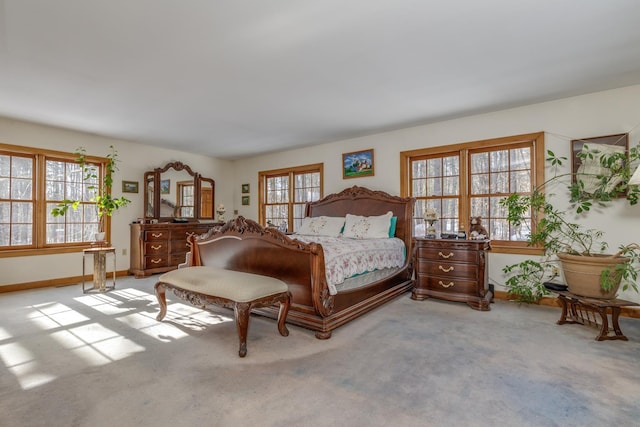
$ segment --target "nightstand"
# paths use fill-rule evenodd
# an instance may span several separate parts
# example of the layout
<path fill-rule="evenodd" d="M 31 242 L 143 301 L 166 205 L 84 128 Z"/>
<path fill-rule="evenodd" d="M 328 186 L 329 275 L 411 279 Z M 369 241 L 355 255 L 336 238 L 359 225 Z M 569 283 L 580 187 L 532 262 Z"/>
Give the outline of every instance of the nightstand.
<path fill-rule="evenodd" d="M 488 288 L 485 268 L 486 264 L 485 254 L 490 248 L 490 240 L 429 239 L 420 237 L 415 237 L 415 257 L 414 261 L 416 278 L 414 288 L 412 292 L 412 299 L 421 300 L 430 297 L 453 301 L 466 302 L 471 308 L 482 311 L 489 311 L 493 294 Z"/>

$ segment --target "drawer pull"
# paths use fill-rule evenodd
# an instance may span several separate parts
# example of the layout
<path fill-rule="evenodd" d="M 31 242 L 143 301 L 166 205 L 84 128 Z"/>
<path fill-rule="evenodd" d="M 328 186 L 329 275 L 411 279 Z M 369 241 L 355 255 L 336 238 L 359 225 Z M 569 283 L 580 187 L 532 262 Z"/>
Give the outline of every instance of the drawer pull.
<path fill-rule="evenodd" d="M 158 238 L 163 236 L 163 233 L 152 233 L 151 235 L 153 236 L 151 237 Z"/>
<path fill-rule="evenodd" d="M 454 282 L 450 282 L 447 284 L 443 283 L 442 281 L 438 281 L 438 284 L 445 288 L 448 288 L 454 286 Z"/>
<path fill-rule="evenodd" d="M 153 264 L 157 264 L 161 262 L 163 260 L 161 259 L 152 259 L 151 262 Z"/>
<path fill-rule="evenodd" d="M 449 272 L 454 270 L 454 266 L 451 266 L 447 268 L 445 268 L 441 265 L 438 266 L 438 267 L 441 271 L 445 272 Z"/>
<path fill-rule="evenodd" d="M 153 245 L 151 247 L 153 250 L 157 250 L 162 248 L 162 245 L 158 245 L 158 246 Z"/>
<path fill-rule="evenodd" d="M 453 257 L 454 253 L 451 252 L 447 255 L 445 255 L 441 252 L 438 253 L 440 257 L 447 259 L 451 257 Z"/>

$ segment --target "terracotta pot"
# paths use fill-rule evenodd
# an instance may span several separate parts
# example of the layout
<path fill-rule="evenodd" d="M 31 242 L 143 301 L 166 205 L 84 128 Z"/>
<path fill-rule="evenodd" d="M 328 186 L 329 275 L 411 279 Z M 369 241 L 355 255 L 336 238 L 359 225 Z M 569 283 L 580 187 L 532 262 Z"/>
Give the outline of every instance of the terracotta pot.
<path fill-rule="evenodd" d="M 621 280 L 621 276 L 619 273 L 614 277 L 615 273 L 614 269 L 617 264 L 628 262 L 630 259 L 626 257 L 614 257 L 603 255 L 584 256 L 565 254 L 556 254 L 561 261 L 564 277 L 567 284 L 569 292 L 582 296 L 587 297 L 603 299 L 615 299 Z M 601 272 L 606 269 L 610 269 L 610 276 L 615 278 L 615 283 L 610 291 L 604 291 L 601 286 L 600 280 Z"/>

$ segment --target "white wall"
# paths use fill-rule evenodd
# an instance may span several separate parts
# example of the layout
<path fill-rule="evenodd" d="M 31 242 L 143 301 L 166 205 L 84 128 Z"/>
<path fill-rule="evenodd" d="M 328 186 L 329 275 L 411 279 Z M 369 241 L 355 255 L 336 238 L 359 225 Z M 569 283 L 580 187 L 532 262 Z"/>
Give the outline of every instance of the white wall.
<path fill-rule="evenodd" d="M 630 132 L 630 146 L 637 145 L 640 139 L 640 85 L 625 88 L 569 98 L 491 113 L 325 144 L 309 148 L 288 151 L 235 161 L 235 202 L 240 214 L 250 218 L 257 218 L 257 177 L 259 171 L 324 162 L 324 189 L 326 195 L 354 185 L 361 185 L 399 195 L 400 185 L 400 152 L 420 148 L 473 141 L 541 131 L 545 131 L 546 147 L 557 154 L 571 158 L 570 139 L 576 139 Z M 630 207 L 626 202 L 616 201 L 614 205 L 600 212 L 593 212 L 581 221 L 588 226 L 604 229 L 611 248 L 615 248 L 625 242 L 640 242 L 640 206 Z M 375 177 L 343 180 L 341 169 L 342 153 L 370 148 L 375 148 Z M 505 279 L 501 271 L 502 267 L 520 260 L 519 256 L 500 254 L 489 254 L 489 280 L 501 290 Z M 251 183 L 251 206 L 241 206 L 239 189 L 242 183 Z M 640 296 L 634 292 L 626 292 L 621 297 L 640 302 Z M 563 203 L 563 195 L 559 195 L 559 203 Z"/>
<path fill-rule="evenodd" d="M 144 172 L 164 165 L 169 162 L 180 161 L 190 166 L 193 170 L 216 181 L 215 202 L 228 204 L 230 208 L 233 200 L 233 174 L 231 162 L 173 150 L 162 149 L 127 141 L 107 138 L 80 132 L 15 120 L 0 117 L 0 142 L 8 144 L 70 152 L 81 146 L 85 147 L 89 155 L 104 156 L 109 153 L 109 146 L 113 145 L 118 153 L 120 162 L 113 189 L 113 196 L 117 197 L 121 196 L 121 180 L 138 181 L 140 192 L 123 194 L 133 202 L 116 212 L 112 218 L 112 244 L 117 250 L 117 271 L 129 269 L 130 223 L 143 215 L 143 178 Z M 0 258 L 0 286 L 82 275 L 82 255 L 78 253 Z M 91 262 L 87 262 L 88 271 L 91 271 Z M 122 256 L 124 248 L 128 254 Z"/>

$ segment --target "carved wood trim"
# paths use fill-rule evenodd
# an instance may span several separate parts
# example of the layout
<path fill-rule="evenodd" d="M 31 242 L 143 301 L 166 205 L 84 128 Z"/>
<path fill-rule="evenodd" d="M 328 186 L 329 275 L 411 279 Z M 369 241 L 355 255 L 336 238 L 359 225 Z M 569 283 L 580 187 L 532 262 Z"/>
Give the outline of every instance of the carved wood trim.
<path fill-rule="evenodd" d="M 175 161 L 177 162 L 172 162 L 167 164 L 163 167 L 159 168 L 155 168 L 154 171 L 157 172 L 162 173 L 167 171 L 171 168 L 175 169 L 176 171 L 180 171 L 185 170 L 192 176 L 196 177 L 196 173 L 187 165 L 179 161 Z"/>

